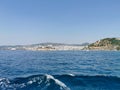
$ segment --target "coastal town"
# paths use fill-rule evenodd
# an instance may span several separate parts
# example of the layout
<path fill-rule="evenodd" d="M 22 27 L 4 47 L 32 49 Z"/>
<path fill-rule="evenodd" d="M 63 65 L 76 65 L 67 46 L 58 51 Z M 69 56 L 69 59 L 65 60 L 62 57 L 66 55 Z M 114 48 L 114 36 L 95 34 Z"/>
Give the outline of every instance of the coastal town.
<path fill-rule="evenodd" d="M 9 46 L 2 46 L 1 45 L 0 50 L 26 50 L 39 51 L 50 51 L 63 50 L 81 50 L 86 46 L 89 44 L 79 45 L 68 44 L 64 44 L 58 43 L 60 44 L 56 43 L 58 44 L 54 43 L 43 43 L 41 44 L 27 45 L 23 45 Z"/>
<path fill-rule="evenodd" d="M 65 50 L 95 50 L 93 51 L 100 50 L 114 50 L 114 51 L 118 50 L 116 51 L 120 50 L 120 38 L 105 38 L 103 39 L 102 39 L 90 44 L 89 43 L 77 44 L 71 44 L 55 43 L 44 43 L 36 44 L 28 45 L 24 45 L 8 46 L 0 46 L 0 50 L 24 50 L 39 51 L 54 51 L 58 50 L 56 51 Z"/>

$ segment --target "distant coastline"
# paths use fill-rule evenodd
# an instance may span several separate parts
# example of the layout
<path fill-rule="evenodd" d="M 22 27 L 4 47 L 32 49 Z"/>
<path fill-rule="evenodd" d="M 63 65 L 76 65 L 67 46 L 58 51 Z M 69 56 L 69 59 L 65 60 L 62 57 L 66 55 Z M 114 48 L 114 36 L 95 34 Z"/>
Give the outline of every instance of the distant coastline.
<path fill-rule="evenodd" d="M 25 50 L 40 51 L 54 51 L 59 50 L 57 51 L 62 50 L 83 50 L 90 51 L 88 50 L 92 51 L 90 50 L 95 51 L 102 51 L 100 50 L 109 51 L 119 51 L 120 49 L 120 38 L 106 38 L 102 39 L 90 44 L 89 43 L 77 44 L 71 44 L 55 43 L 43 43 L 37 44 L 27 45 L 23 45 L 7 46 L 0 46 L 0 50 Z"/>
<path fill-rule="evenodd" d="M 89 43 L 77 44 L 70 44 L 56 43 L 41 43 L 39 44 L 26 45 L 22 45 L 10 46 L 0 46 L 0 50 L 25 50 L 40 51 L 48 51 L 63 50 L 82 50 L 85 46 L 89 45 Z"/>

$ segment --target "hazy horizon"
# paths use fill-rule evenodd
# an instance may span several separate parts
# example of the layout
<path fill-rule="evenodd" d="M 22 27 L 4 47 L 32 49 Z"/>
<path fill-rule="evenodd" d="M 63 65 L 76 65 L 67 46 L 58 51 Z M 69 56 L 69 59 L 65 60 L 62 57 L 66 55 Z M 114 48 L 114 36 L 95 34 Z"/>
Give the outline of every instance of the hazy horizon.
<path fill-rule="evenodd" d="M 44 0 L 46 1 L 40 0 L 16 0 L 1 0 L 0 3 L 0 45 L 24 45 L 42 43 L 48 42 L 59 43 L 77 44 L 86 43 L 86 42 L 91 43 L 104 38 L 116 37 L 120 37 L 120 14 L 119 10 L 120 6 L 120 1 L 118 0 L 99 0 L 57 0 L 59 1 L 53 0 Z"/>
<path fill-rule="evenodd" d="M 40 44 L 47 43 L 51 43 L 64 44 L 82 44 L 89 43 L 90 44 L 102 39 L 109 38 L 120 38 L 118 37 L 106 37 L 104 38 L 103 38 L 96 40 L 92 42 L 88 42 L 76 43 L 72 43 L 60 42 L 43 42 L 31 43 L 33 42 L 29 43 L 19 44 L 0 44 L 0 46 L 10 46 L 23 45 L 29 45 Z"/>

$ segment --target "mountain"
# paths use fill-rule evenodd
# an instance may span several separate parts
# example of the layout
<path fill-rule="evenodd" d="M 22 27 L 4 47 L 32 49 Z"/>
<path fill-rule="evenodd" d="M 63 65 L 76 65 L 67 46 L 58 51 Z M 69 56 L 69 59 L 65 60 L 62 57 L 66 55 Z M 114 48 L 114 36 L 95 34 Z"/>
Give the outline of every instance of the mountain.
<path fill-rule="evenodd" d="M 46 46 L 50 45 L 55 46 L 86 46 L 90 44 L 86 42 L 87 43 L 77 44 L 72 44 L 60 43 L 54 43 L 48 42 L 46 43 L 42 43 L 29 45 L 31 46 L 35 46 L 39 45 Z"/>
<path fill-rule="evenodd" d="M 94 43 L 91 44 L 84 48 L 86 50 L 120 50 L 120 38 L 107 38 L 99 40 Z"/>

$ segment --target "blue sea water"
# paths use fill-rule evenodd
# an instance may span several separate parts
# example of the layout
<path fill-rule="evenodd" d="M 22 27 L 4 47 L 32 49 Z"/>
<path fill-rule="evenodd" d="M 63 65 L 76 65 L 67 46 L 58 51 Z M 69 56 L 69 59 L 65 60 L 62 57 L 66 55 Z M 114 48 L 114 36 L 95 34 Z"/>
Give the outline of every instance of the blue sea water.
<path fill-rule="evenodd" d="M 120 90 L 120 52 L 118 51 L 9 51 L 5 50 L 7 51 L 0 51 L 0 90 Z"/>

